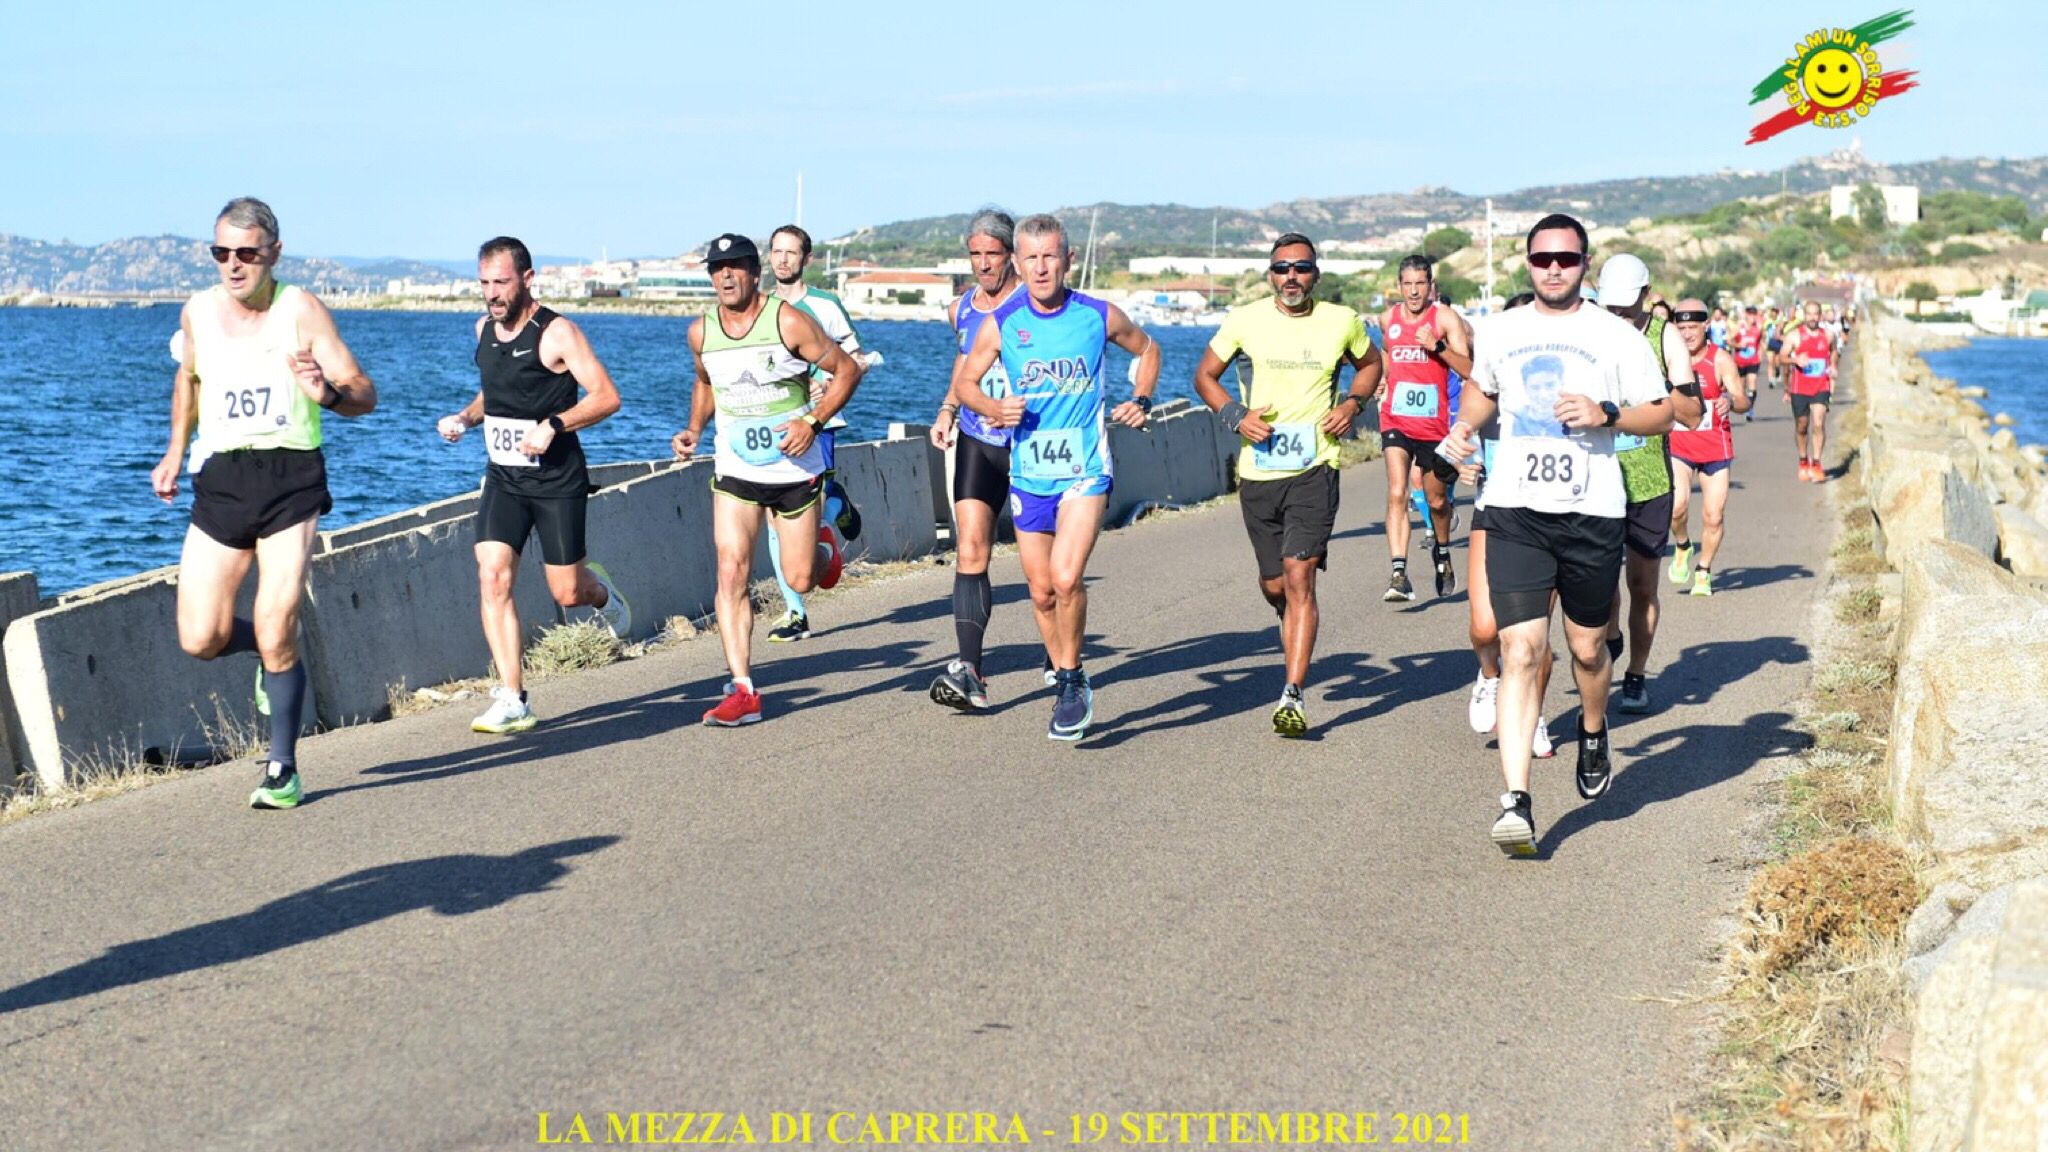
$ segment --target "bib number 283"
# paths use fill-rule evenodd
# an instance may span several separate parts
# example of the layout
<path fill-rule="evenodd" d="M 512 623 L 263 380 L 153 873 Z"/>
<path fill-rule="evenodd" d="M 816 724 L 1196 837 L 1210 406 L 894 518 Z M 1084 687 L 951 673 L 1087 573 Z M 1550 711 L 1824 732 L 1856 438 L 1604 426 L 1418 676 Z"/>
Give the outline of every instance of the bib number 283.
<path fill-rule="evenodd" d="M 1524 479 L 1528 484 L 1571 484 L 1578 478 L 1575 466 L 1575 454 L 1569 452 L 1547 453 L 1532 453 L 1527 456 L 1527 473 Z"/>

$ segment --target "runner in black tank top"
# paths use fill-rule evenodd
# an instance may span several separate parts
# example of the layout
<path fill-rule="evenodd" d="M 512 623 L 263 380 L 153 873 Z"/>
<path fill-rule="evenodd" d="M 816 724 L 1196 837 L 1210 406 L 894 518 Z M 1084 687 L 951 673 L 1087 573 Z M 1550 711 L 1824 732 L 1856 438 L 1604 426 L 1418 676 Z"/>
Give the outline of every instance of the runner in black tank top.
<path fill-rule="evenodd" d="M 590 488 L 586 461 L 575 430 L 597 423 L 619 409 L 618 391 L 577 325 L 533 300 L 531 255 L 517 239 L 499 236 L 479 251 L 479 278 L 490 313 L 478 321 L 474 357 L 482 387 L 466 407 L 439 422 L 439 433 L 452 444 L 473 427 L 483 425 L 487 462 L 475 523 L 483 631 L 503 683 L 492 690 L 492 706 L 472 723 L 473 730 L 503 735 L 535 726 L 522 686 L 523 630 L 512 594 L 519 556 L 529 535 L 538 535 L 549 591 L 559 607 L 593 609 L 589 619 L 624 639 L 631 633 L 631 613 L 602 565 L 586 564 L 585 531 Z"/>

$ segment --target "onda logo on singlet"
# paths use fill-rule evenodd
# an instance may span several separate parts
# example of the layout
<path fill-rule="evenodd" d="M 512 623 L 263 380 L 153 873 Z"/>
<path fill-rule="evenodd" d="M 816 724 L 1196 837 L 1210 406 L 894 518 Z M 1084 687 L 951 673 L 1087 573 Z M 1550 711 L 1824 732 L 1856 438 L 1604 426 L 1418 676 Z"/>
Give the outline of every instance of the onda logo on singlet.
<path fill-rule="evenodd" d="M 1050 382 L 1055 383 L 1061 392 L 1081 391 L 1092 384 L 1085 358 L 1077 356 L 1049 360 L 1030 360 L 1015 385 L 1022 390 L 1030 390 Z"/>

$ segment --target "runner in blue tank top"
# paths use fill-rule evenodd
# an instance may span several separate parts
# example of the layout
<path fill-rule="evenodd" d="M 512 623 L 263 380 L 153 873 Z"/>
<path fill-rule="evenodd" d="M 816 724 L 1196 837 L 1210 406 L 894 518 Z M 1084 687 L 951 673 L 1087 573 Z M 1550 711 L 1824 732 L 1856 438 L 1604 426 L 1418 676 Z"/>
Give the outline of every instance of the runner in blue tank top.
<path fill-rule="evenodd" d="M 953 375 L 954 400 L 998 428 L 1013 429 L 1010 505 L 1038 625 L 1054 669 L 1058 696 L 1048 736 L 1060 740 L 1080 740 L 1092 718 L 1092 694 L 1079 657 L 1086 620 L 1085 568 L 1106 512 L 1113 474 L 1107 420 L 1135 428 L 1145 427 L 1160 367 L 1158 347 L 1117 307 L 1064 287 L 1073 257 L 1062 224 L 1050 215 L 1035 215 L 1017 223 L 1014 259 L 1026 293 L 999 306 Z M 1137 358 L 1135 397 L 1108 412 L 1101 372 L 1106 345 L 1112 341 Z M 1010 382 L 1010 395 L 999 400 L 984 393 L 978 382 L 1000 359 Z"/>

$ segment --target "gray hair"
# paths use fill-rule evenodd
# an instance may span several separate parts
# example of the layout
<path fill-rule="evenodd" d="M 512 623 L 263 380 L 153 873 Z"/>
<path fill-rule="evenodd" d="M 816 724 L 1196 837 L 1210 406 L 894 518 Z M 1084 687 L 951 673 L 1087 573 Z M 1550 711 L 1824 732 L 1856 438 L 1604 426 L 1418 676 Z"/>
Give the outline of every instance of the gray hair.
<path fill-rule="evenodd" d="M 217 216 L 216 224 L 224 221 L 236 228 L 259 230 L 268 237 L 267 243 L 276 243 L 280 237 L 279 227 L 275 214 L 265 202 L 253 197 L 239 197 L 229 202 Z"/>
<path fill-rule="evenodd" d="M 1008 250 L 1015 251 L 1014 236 L 1016 225 L 1011 216 L 999 209 L 989 208 L 981 211 L 972 219 L 966 234 L 968 242 L 977 236 L 985 236 L 996 240 Z"/>
<path fill-rule="evenodd" d="M 1034 237 L 1052 235 L 1059 237 L 1059 249 L 1064 252 L 1069 246 L 1066 232 L 1063 225 L 1057 217 L 1042 213 L 1028 216 L 1017 223 L 1015 231 L 1017 235 Z"/>

